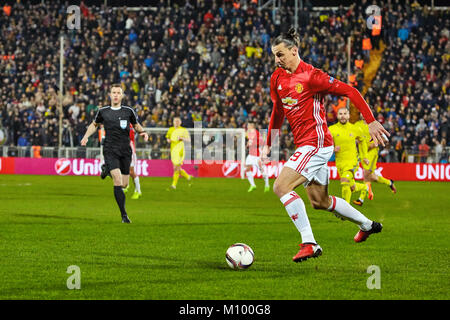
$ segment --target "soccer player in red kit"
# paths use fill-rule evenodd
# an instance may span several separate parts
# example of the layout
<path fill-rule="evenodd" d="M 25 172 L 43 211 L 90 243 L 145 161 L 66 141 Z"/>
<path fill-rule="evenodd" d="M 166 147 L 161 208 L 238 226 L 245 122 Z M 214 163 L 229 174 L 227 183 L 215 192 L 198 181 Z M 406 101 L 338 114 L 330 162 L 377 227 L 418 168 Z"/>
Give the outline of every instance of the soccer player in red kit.
<path fill-rule="evenodd" d="M 348 97 L 363 115 L 369 127 L 370 134 L 375 144 L 384 144 L 383 138 L 390 135 L 374 117 L 369 107 L 360 94 L 358 90 L 330 76 L 300 59 L 299 50 L 300 39 L 296 29 L 292 28 L 287 32 L 275 38 L 272 44 L 272 49 L 277 67 L 271 77 L 271 96 L 273 103 L 273 109 L 270 121 L 266 143 L 261 154 L 261 159 L 265 162 L 270 151 L 272 131 L 280 129 L 285 117 L 289 122 L 297 149 L 285 164 L 273 187 L 274 192 L 279 198 L 301 235 L 302 241 L 299 252 L 293 257 L 293 262 L 300 262 L 312 257 L 317 257 L 322 254 L 322 250 L 315 240 L 303 202 L 294 189 L 303 184 L 313 209 L 329 210 L 339 218 L 353 222 L 361 228 L 354 238 L 355 243 L 365 241 L 370 234 L 381 232 L 382 224 L 370 220 L 343 199 L 338 197 L 328 195 L 328 186 L 329 180 L 327 163 L 333 153 L 333 139 L 328 129 L 326 121 L 326 113 L 323 103 L 323 95 L 330 94 Z"/>
<path fill-rule="evenodd" d="M 134 169 L 137 163 L 137 159 L 135 141 L 136 141 L 135 136 L 135 132 L 131 125 L 130 126 L 130 145 L 132 152 L 132 157 L 130 165 L 130 177 L 132 178 L 135 189 L 133 194 L 130 199 L 138 199 L 143 196 L 142 195 L 139 177 Z M 129 183 L 127 187 L 123 189 L 124 193 L 127 193 L 130 187 Z"/>
<path fill-rule="evenodd" d="M 260 134 L 256 128 L 254 123 L 250 122 L 247 126 L 247 136 L 248 140 L 247 145 L 249 151 L 245 161 L 245 172 L 250 185 L 248 192 L 253 192 L 256 188 L 254 181 L 253 170 L 253 166 L 256 166 L 261 173 L 263 177 L 265 184 L 264 192 L 270 191 L 269 179 L 267 174 L 267 170 L 266 166 L 262 162 L 260 156 L 260 147 L 264 144 L 263 139 Z"/>

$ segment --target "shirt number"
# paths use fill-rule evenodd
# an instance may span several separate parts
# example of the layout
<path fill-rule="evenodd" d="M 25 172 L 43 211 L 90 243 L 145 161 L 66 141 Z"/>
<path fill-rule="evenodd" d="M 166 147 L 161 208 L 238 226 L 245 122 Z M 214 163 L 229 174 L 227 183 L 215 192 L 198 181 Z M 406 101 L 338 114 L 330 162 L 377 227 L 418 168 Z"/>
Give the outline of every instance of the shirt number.
<path fill-rule="evenodd" d="M 302 153 L 298 151 L 296 152 L 291 156 L 289 160 L 291 161 L 295 161 L 294 162 L 298 160 L 298 159 L 301 155 Z"/>

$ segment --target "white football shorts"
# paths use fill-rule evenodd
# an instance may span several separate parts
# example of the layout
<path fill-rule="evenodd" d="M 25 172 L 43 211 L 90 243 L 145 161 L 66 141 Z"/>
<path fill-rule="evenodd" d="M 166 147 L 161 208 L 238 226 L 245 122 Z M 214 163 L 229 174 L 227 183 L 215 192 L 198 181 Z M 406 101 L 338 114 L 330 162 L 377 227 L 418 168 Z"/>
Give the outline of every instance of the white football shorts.
<path fill-rule="evenodd" d="M 284 165 L 294 170 L 306 178 L 308 180 L 304 183 L 304 187 L 307 187 L 313 180 L 322 185 L 329 185 L 329 170 L 327 164 L 332 155 L 334 150 L 334 146 L 324 147 L 320 148 L 312 146 L 302 146 L 297 148 L 294 153 Z"/>
<path fill-rule="evenodd" d="M 246 158 L 245 163 L 246 166 L 250 166 L 253 165 L 259 167 L 259 157 L 257 156 L 252 155 L 248 154 Z"/>

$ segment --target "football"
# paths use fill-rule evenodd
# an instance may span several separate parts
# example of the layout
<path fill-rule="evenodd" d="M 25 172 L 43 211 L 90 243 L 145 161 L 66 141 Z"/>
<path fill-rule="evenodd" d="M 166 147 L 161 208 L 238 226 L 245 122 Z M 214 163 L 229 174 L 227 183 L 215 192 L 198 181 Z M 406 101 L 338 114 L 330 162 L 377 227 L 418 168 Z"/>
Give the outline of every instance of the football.
<path fill-rule="evenodd" d="M 226 261 L 230 268 L 235 269 L 247 269 L 253 264 L 254 260 L 254 253 L 252 249 L 247 245 L 243 243 L 235 243 L 228 248 L 226 252 Z"/>

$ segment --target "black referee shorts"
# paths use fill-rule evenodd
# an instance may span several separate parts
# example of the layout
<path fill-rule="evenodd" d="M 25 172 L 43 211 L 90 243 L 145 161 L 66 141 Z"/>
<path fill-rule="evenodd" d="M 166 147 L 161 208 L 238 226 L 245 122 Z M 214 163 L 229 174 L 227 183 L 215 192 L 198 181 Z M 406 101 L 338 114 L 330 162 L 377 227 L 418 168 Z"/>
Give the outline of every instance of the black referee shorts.
<path fill-rule="evenodd" d="M 103 152 L 104 160 L 107 167 L 109 171 L 116 169 L 120 169 L 122 175 L 129 175 L 130 171 L 130 166 L 132 158 L 131 149 L 130 147 L 130 152 L 125 152 L 121 150 L 109 149 L 105 148 Z"/>

